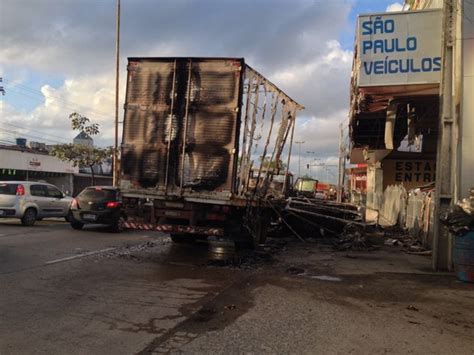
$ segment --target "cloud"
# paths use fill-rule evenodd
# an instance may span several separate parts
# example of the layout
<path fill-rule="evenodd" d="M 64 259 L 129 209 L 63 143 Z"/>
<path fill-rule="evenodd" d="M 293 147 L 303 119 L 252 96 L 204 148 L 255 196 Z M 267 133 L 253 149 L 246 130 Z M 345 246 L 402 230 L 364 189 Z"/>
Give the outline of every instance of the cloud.
<path fill-rule="evenodd" d="M 22 136 L 32 141 L 44 141 L 48 144 L 70 142 L 77 132 L 71 132 L 69 114 L 76 111 L 88 117 L 94 122 L 99 124 L 101 128 L 100 138 L 94 138 L 99 145 L 110 145 L 113 139 L 114 101 L 115 96 L 113 76 L 104 75 L 99 77 L 84 77 L 80 79 L 67 79 L 60 88 L 54 88 L 48 85 L 41 86 L 40 93 L 35 93 L 23 85 L 13 84 L 10 90 L 35 99 L 43 97 L 42 103 L 36 106 L 33 110 L 25 112 L 16 108 L 4 101 L 0 101 L 0 112 L 2 119 L 0 126 L 2 133 L 2 139 L 11 141 L 16 137 Z"/>
<path fill-rule="evenodd" d="M 395 12 L 402 11 L 403 9 L 403 4 L 399 3 L 398 1 L 387 6 L 386 11 L 387 12 Z"/>
<path fill-rule="evenodd" d="M 126 56 L 221 56 L 244 57 L 251 66 L 269 78 L 289 95 L 307 107 L 297 128 L 308 142 L 308 146 L 320 149 L 323 154 L 333 154 L 338 137 L 337 125 L 347 113 L 352 53 L 342 48 L 338 40 L 342 31 L 353 31 L 348 22 L 352 2 L 344 0 L 325 2 L 314 0 L 284 1 L 278 0 L 243 1 L 189 0 L 163 1 L 138 0 L 122 2 L 121 53 L 121 116 L 125 89 Z M 0 48 L 1 67 L 5 77 L 15 80 L 9 73 L 24 71 L 41 74 L 41 77 L 60 76 L 64 81 L 59 85 L 42 85 L 39 105 L 25 112 L 17 105 L 10 105 L 8 121 L 23 122 L 32 129 L 43 130 L 70 139 L 71 134 L 67 117 L 74 109 L 102 124 L 103 134 L 98 143 L 111 144 L 113 134 L 115 50 L 115 0 L 59 1 L 55 0 L 27 1 L 0 0 L 0 30 L 3 39 Z"/>
<path fill-rule="evenodd" d="M 282 83 L 287 93 L 291 96 L 297 98 L 305 105 L 306 109 L 304 114 L 313 116 L 328 115 L 348 107 L 349 97 L 349 83 L 351 72 L 352 60 L 353 52 L 342 49 L 339 42 L 335 40 L 331 40 L 320 46 L 325 50 L 321 55 L 316 56 L 303 65 L 296 65 L 285 67 L 271 75 L 271 79 L 277 83 Z"/>

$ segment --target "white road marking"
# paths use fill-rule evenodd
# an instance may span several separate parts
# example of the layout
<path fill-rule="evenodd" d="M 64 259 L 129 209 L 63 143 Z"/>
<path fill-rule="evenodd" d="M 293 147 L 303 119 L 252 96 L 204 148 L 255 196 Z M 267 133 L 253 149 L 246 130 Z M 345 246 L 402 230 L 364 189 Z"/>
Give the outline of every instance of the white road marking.
<path fill-rule="evenodd" d="M 117 249 L 116 247 L 111 247 L 113 248 L 108 248 L 100 250 L 84 253 L 68 257 L 54 260 L 46 262 L 45 264 L 53 264 L 71 260 L 83 257 L 97 254 L 105 252 L 110 251 Z"/>

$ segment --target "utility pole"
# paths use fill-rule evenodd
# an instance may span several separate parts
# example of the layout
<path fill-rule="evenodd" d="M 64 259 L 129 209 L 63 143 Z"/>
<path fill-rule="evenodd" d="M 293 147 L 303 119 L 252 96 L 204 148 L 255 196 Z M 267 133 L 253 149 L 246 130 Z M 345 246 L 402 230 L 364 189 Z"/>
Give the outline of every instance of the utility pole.
<path fill-rule="evenodd" d="M 459 114 L 457 110 L 459 103 L 459 84 L 457 70 L 459 70 L 456 39 L 456 27 L 462 19 L 462 14 L 458 14 L 462 8 L 457 0 L 445 0 L 443 11 L 443 28 L 442 51 L 443 59 L 440 89 L 440 107 L 437 156 L 436 167 L 436 185 L 435 198 L 432 264 L 434 270 L 452 270 L 453 262 L 452 258 L 453 252 L 453 237 L 446 228 L 439 222 L 439 216 L 455 203 L 457 196 L 457 181 L 459 173 L 456 144 L 459 133 Z"/>
<path fill-rule="evenodd" d="M 341 203 L 342 201 L 342 192 L 344 181 L 344 171 L 345 153 L 345 149 L 343 141 L 343 125 L 344 124 L 340 123 L 340 129 L 339 150 L 338 178 L 337 193 L 337 202 Z"/>
<path fill-rule="evenodd" d="M 118 136 L 119 114 L 119 65 L 120 43 L 120 0 L 117 0 L 116 19 L 116 72 L 115 95 L 115 130 L 114 143 L 113 166 L 113 185 L 118 186 L 119 165 L 118 160 Z"/>
<path fill-rule="evenodd" d="M 296 141 L 293 143 L 298 144 L 299 148 L 298 164 L 298 177 L 301 177 L 301 145 L 305 143 L 305 141 Z"/>

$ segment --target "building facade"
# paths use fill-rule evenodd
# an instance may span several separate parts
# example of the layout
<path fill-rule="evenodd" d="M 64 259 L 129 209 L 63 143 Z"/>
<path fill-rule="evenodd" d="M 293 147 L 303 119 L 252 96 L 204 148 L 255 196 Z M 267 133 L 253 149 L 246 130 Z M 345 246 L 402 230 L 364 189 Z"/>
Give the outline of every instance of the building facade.
<path fill-rule="evenodd" d="M 469 189 L 474 186 L 474 99 L 474 44 L 474 3 L 458 0 L 439 1 L 435 0 L 413 0 L 407 1 L 402 12 L 361 15 L 359 19 L 351 85 L 350 131 L 352 148 L 350 158 L 352 164 L 367 164 L 367 189 L 366 204 L 368 216 L 380 222 L 384 220 L 399 222 L 399 218 L 383 215 L 387 211 L 393 215 L 394 209 L 386 206 L 395 204 L 394 199 L 409 201 L 411 196 L 417 195 L 421 202 L 420 191 L 430 200 L 421 207 L 435 209 L 439 212 L 459 199 L 468 195 Z M 445 233 L 435 220 L 420 220 L 418 224 L 433 225 L 430 231 L 433 235 L 425 239 L 433 249 L 434 268 L 451 269 L 452 238 Z M 414 211 L 424 218 L 434 218 L 437 214 Z M 409 209 L 401 204 L 399 214 L 405 214 Z M 437 196 L 434 191 L 442 191 Z"/>
<path fill-rule="evenodd" d="M 78 172 L 78 168 L 72 166 L 70 163 L 64 162 L 54 157 L 49 155 L 47 151 L 42 151 L 20 146 L 0 146 L 0 180 L 14 180 L 37 181 L 42 181 L 50 183 L 56 186 L 65 193 L 71 195 L 73 191 L 73 175 Z"/>

